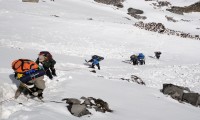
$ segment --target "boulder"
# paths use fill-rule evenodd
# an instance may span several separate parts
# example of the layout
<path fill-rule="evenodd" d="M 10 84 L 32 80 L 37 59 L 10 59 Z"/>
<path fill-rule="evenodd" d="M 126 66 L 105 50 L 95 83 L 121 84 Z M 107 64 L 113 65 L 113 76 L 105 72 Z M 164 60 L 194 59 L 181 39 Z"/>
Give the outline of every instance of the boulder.
<path fill-rule="evenodd" d="M 195 106 L 196 106 L 200 105 L 200 100 L 199 102 L 200 98 L 200 95 L 197 93 L 183 93 L 183 95 L 182 100 Z"/>
<path fill-rule="evenodd" d="M 22 2 L 31 2 L 38 3 L 40 1 L 38 0 L 22 0 Z"/>
<path fill-rule="evenodd" d="M 68 109 L 72 115 L 79 117 L 82 117 L 80 116 L 91 114 L 88 109 L 87 110 L 85 105 L 73 104 L 69 106 L 68 105 Z"/>
<path fill-rule="evenodd" d="M 123 7 L 122 2 L 124 2 L 124 0 L 93 0 L 96 2 L 105 4 L 109 5 L 120 6 L 118 7 Z"/>
<path fill-rule="evenodd" d="M 138 14 L 142 14 L 145 13 L 141 10 L 133 8 L 128 8 L 128 14 L 133 15 Z"/>
<path fill-rule="evenodd" d="M 186 89 L 184 87 L 176 86 L 178 85 L 168 84 L 163 84 L 163 89 L 160 91 L 164 93 L 162 94 L 166 94 L 169 95 L 174 99 L 181 101 L 183 96 L 183 91 Z"/>

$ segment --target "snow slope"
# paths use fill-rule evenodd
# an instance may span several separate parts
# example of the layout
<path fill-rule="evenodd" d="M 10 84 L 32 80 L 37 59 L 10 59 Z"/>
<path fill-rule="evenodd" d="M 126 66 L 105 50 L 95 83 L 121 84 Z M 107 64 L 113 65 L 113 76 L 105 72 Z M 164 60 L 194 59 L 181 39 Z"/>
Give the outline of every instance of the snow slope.
<path fill-rule="evenodd" d="M 0 0 L 0 54 L 1 58 L 0 67 L 0 101 L 6 100 L 13 97 L 19 83 L 13 78 L 13 72 L 11 68 L 11 62 L 16 59 L 25 58 L 35 60 L 39 51 L 46 50 L 50 51 L 57 62 L 56 67 L 58 76 L 51 80 L 45 77 L 47 87 L 44 92 L 44 103 L 29 99 L 27 100 L 22 94 L 18 99 L 5 102 L 0 104 L 0 118 L 8 120 L 42 120 L 46 119 L 53 120 L 57 119 L 62 120 L 68 119 L 73 120 L 79 119 L 110 120 L 130 120 L 134 119 L 139 120 L 175 120 L 179 119 L 184 120 L 198 120 L 200 109 L 187 104 L 182 104 L 159 92 L 163 83 L 172 83 L 187 87 L 196 92 L 200 92 L 200 53 L 198 52 L 200 48 L 200 42 L 196 40 L 185 39 L 174 36 L 168 36 L 142 30 L 132 26 L 137 20 L 131 17 L 126 14 L 126 9 L 131 6 L 143 9 L 148 19 L 146 21 L 163 22 L 167 27 L 172 27 L 177 30 L 188 31 L 194 34 L 200 33 L 194 28 L 199 27 L 199 13 L 193 13 L 181 16 L 164 11 L 156 10 L 147 2 L 140 0 L 128 0 L 124 3 L 125 8 L 117 10 L 115 7 L 93 2 L 93 0 L 61 0 L 53 2 L 47 0 L 37 3 L 23 3 L 19 0 L 15 1 L 11 0 Z M 72 116 L 68 111 L 65 103 L 53 103 L 49 101 L 59 101 L 63 98 L 69 97 L 80 98 L 81 96 L 101 98 L 109 103 L 110 107 L 114 110 L 114 113 L 108 113 L 104 114 L 93 111 L 90 117 L 86 116 L 79 118 Z M 89 72 L 89 68 L 83 64 L 85 59 L 89 59 L 94 53 L 105 57 L 105 60 L 101 62 L 101 71 L 97 70 L 96 74 Z M 130 54 L 142 52 L 146 55 L 146 65 L 142 66 L 134 66 L 121 62 L 128 59 Z M 135 83 L 119 80 L 119 78 L 130 78 L 131 75 L 136 75 L 142 78 L 147 86 L 141 86 Z M 191 19 L 192 21 L 188 23 L 173 23 L 167 22 L 164 18 L 165 14 L 174 16 L 177 18 Z M 158 50 L 162 51 L 161 60 L 153 59 L 147 56 L 154 56 L 154 51 Z M 170 1 L 174 4 L 187 5 L 185 0 L 178 0 L 177 3 Z M 17 102 L 23 102 L 22 106 Z M 125 17 L 132 19 L 128 21 Z"/>

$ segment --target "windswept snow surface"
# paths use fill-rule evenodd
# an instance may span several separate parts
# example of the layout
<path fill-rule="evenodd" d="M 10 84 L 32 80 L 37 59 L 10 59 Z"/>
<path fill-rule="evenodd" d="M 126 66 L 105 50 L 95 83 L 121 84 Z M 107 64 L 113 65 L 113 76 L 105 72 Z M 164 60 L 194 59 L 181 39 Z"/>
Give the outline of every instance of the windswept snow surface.
<path fill-rule="evenodd" d="M 187 87 L 196 92 L 200 92 L 200 52 L 200 42 L 196 40 L 185 39 L 174 36 L 163 35 L 142 30 L 132 26 L 137 20 L 131 17 L 126 14 L 126 9 L 131 6 L 143 10 L 148 19 L 145 21 L 157 22 L 161 22 L 168 26 L 170 26 L 177 30 L 188 31 L 193 34 L 200 34 L 195 28 L 200 26 L 199 13 L 192 13 L 182 16 L 159 10 L 154 10 L 150 3 L 142 0 L 126 0 L 124 9 L 117 9 L 115 7 L 93 2 L 93 0 L 57 0 L 54 2 L 47 0 L 40 1 L 39 3 L 22 3 L 21 0 L 0 0 L 0 54 L 1 58 L 0 67 L 0 101 L 9 100 L 0 104 L 0 119 L 7 120 L 56 120 L 64 120 L 68 119 L 73 120 L 81 119 L 86 120 L 90 119 L 95 120 L 190 120 L 199 120 L 200 116 L 200 109 L 185 103 L 180 103 L 159 92 L 163 83 L 171 83 Z M 57 62 L 56 67 L 58 76 L 51 80 L 45 77 L 47 87 L 44 92 L 44 103 L 34 100 L 28 99 L 22 95 L 16 100 L 12 99 L 19 83 L 14 79 L 11 64 L 13 60 L 21 58 L 36 60 L 38 53 L 43 50 L 47 50 L 51 52 Z M 86 116 L 79 118 L 72 116 L 67 109 L 65 103 L 53 103 L 49 101 L 59 101 L 63 98 L 71 97 L 74 98 L 79 98 L 82 96 L 100 98 L 107 101 L 114 113 L 101 113 L 91 110 L 92 114 L 90 117 Z M 102 70 L 97 70 L 96 74 L 89 72 L 89 68 L 83 64 L 85 59 L 90 59 L 92 54 L 97 54 L 106 58 L 100 64 Z M 141 52 L 146 55 L 146 65 L 142 66 L 135 66 L 121 62 L 128 59 L 131 54 L 135 54 Z M 188 23 L 172 23 L 165 21 L 164 16 L 169 14 L 178 18 L 191 19 L 192 21 Z M 142 78 L 147 86 L 142 86 L 135 83 L 120 80 L 120 78 L 130 78 L 132 74 Z M 149 58 L 158 50 L 163 53 L 160 60 Z M 184 0 L 177 0 L 177 2 L 170 1 L 174 4 L 187 5 L 191 2 Z M 127 16 L 131 20 L 126 19 Z"/>

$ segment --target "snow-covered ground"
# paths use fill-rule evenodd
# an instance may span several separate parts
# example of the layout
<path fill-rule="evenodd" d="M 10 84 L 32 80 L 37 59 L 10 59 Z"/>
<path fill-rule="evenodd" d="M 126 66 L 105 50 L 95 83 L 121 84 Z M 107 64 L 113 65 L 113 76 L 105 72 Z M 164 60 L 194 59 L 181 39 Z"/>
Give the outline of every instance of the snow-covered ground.
<path fill-rule="evenodd" d="M 187 87 L 196 92 L 200 92 L 200 55 L 199 51 L 200 47 L 200 42 L 196 40 L 185 39 L 174 36 L 163 35 L 139 29 L 132 25 L 138 21 L 126 14 L 127 8 L 131 7 L 144 10 L 144 15 L 147 16 L 147 22 L 161 22 L 170 28 L 194 34 L 199 34 L 199 30 L 195 29 L 200 25 L 200 20 L 199 13 L 192 13 L 182 16 L 174 14 L 158 9 L 153 9 L 149 2 L 142 0 L 127 0 L 124 2 L 125 8 L 119 9 L 115 7 L 93 2 L 93 0 L 55 0 L 55 2 L 48 0 L 44 0 L 37 3 L 22 3 L 21 0 L 0 0 L 0 54 L 1 58 L 0 67 L 0 101 L 6 100 L 13 97 L 19 83 L 13 78 L 13 71 L 11 68 L 11 62 L 16 59 L 25 58 L 36 60 L 39 51 L 46 50 L 51 52 L 57 62 L 56 67 L 58 76 L 51 80 L 45 77 L 47 87 L 44 92 L 44 98 L 45 104 L 31 99 L 27 100 L 22 94 L 17 100 L 8 101 L 0 104 L 0 119 L 13 120 L 42 120 L 46 119 L 53 120 L 57 119 L 62 120 L 68 119 L 72 120 L 81 119 L 106 120 L 165 120 L 199 120 L 199 116 L 200 109 L 187 104 L 182 104 L 159 92 L 163 83 L 171 83 Z M 107 113 L 105 114 L 93 111 L 90 117 L 86 116 L 81 118 L 74 117 L 68 111 L 65 103 L 53 103 L 49 101 L 59 101 L 63 98 L 70 97 L 79 98 L 82 96 L 100 98 L 108 102 L 114 113 Z M 97 70 L 97 74 L 89 72 L 90 69 L 84 65 L 84 59 L 89 59 L 94 53 L 105 58 L 100 64 L 102 70 Z M 138 52 L 143 52 L 146 56 L 146 65 L 142 66 L 135 66 L 121 62 L 124 60 L 128 60 L 130 55 Z M 132 74 L 142 78 L 147 86 L 142 86 L 135 83 L 119 80 L 119 78 L 130 78 Z M 191 22 L 184 22 L 172 23 L 166 21 L 165 15 L 173 16 L 174 18 L 191 20 Z M 186 5 L 191 4 L 198 0 L 178 0 L 175 2 L 171 0 L 172 5 Z M 154 56 L 154 51 L 162 51 L 161 60 L 156 60 L 147 56 Z M 23 101 L 23 105 L 17 104 Z M 131 20 L 126 19 L 127 16 Z"/>

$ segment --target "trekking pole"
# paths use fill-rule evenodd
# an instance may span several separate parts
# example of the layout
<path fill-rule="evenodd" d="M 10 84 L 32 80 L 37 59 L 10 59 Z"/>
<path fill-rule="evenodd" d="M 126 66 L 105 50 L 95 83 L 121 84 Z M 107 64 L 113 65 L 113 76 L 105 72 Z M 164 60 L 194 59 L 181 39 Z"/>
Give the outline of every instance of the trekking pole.
<path fill-rule="evenodd" d="M 32 93 L 34 92 L 32 91 L 28 88 L 26 84 L 25 84 L 20 81 L 21 83 L 20 84 Z"/>

